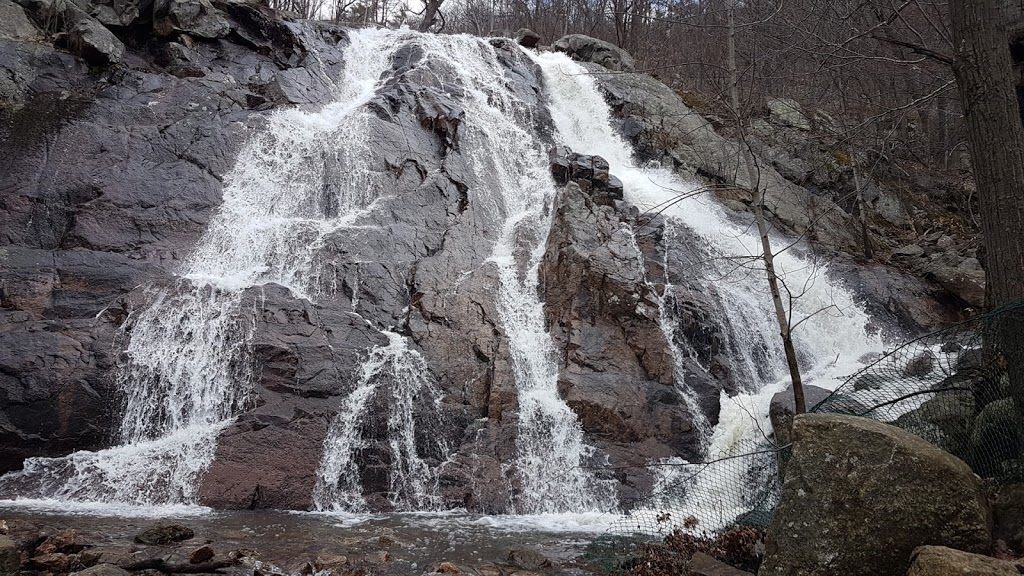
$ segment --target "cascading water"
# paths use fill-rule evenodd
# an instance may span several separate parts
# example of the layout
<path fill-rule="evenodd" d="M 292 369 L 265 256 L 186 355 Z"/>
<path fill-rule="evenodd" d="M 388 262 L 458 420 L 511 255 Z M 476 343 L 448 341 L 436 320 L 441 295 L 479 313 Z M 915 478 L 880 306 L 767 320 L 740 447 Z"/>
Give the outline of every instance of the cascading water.
<path fill-rule="evenodd" d="M 466 112 L 459 129 L 460 147 L 481 152 L 471 154 L 471 167 L 480 185 L 470 188 L 470 202 L 480 206 L 501 228 L 490 259 L 499 271 L 498 306 L 512 357 L 518 391 L 519 415 L 515 470 L 521 482 L 521 496 L 513 510 L 522 513 L 606 510 L 615 505 L 614 483 L 600 480 L 584 467 L 595 451 L 586 444 L 578 419 L 558 395 L 555 349 L 544 327 L 543 305 L 538 294 L 538 270 L 550 224 L 550 206 L 555 190 L 543 152 L 545 147 L 533 132 L 532 111 L 508 90 L 503 67 L 493 46 L 483 39 L 466 36 L 420 35 L 410 40 L 423 49 L 423 61 L 451 68 L 455 82 L 465 91 L 462 103 Z M 351 494 L 355 488 L 350 454 L 353 448 L 351 422 L 340 422 L 320 471 L 327 477 L 321 486 L 333 486 L 332 479 L 342 478 L 342 494 Z M 348 507 L 354 499 L 346 495 L 328 496 L 329 489 L 318 489 L 317 504 L 322 507 Z M 362 387 L 349 397 L 345 409 L 357 410 L 366 401 Z"/>
<path fill-rule="evenodd" d="M 273 282 L 288 287 L 297 296 L 313 299 L 324 289 L 319 259 L 325 236 L 348 225 L 381 193 L 377 177 L 365 168 L 370 151 L 360 144 L 367 113 L 359 108 L 370 99 L 394 48 L 393 31 L 367 30 L 352 33 L 344 79 L 339 84 L 339 99 L 317 113 L 288 110 L 271 116 L 268 127 L 245 147 L 226 181 L 223 204 L 193 254 L 184 262 L 177 285 L 159 292 L 147 308 L 133 315 L 127 324 L 126 364 L 119 367 L 115 378 L 125 398 L 117 447 L 97 452 L 79 452 L 63 458 L 27 460 L 23 471 L 0 479 L 0 491 L 43 498 L 139 505 L 195 504 L 198 477 L 213 460 L 218 432 L 247 404 L 252 386 L 249 336 L 253 325 L 237 318 L 256 318 L 240 310 L 245 289 Z M 328 168 L 343 163 L 345 171 Z"/>
<path fill-rule="evenodd" d="M 417 449 L 416 429 L 413 417 L 416 405 L 431 406 L 436 414 L 443 393 L 432 380 L 427 363 L 419 353 L 409 348 L 404 337 L 394 332 L 384 332 L 389 340 L 388 345 L 375 347 L 361 367 L 356 389 L 347 397 L 333 422 L 324 446 L 324 455 L 318 471 L 318 478 L 314 491 L 314 506 L 321 511 L 362 512 L 368 510 L 363 495 L 360 475 L 355 456 L 366 446 L 360 429 L 368 417 L 368 408 L 375 393 L 385 393 L 388 408 L 387 429 L 389 461 L 389 490 L 388 499 L 395 510 L 404 511 L 438 510 L 441 503 L 436 495 L 437 467 L 430 468 Z M 440 455 L 448 452 L 442 441 L 435 449 Z"/>
<path fill-rule="evenodd" d="M 723 393 L 721 414 L 707 449 L 708 460 L 739 454 L 749 442 L 771 428 L 767 420 L 768 404 L 773 394 L 786 388 L 786 366 L 780 351 L 777 325 L 762 268 L 736 266 L 735 257 L 748 257 L 754 263 L 761 249 L 758 236 L 731 217 L 712 200 L 696 197 L 677 203 L 678 195 L 692 193 L 698 186 L 684 181 L 665 169 L 636 166 L 629 145 L 611 128 L 609 108 L 586 69 L 562 54 L 550 53 L 531 56 L 542 68 L 558 140 L 578 152 L 603 156 L 608 161 L 611 172 L 623 180 L 626 200 L 642 210 L 660 209 L 674 224 L 684 226 L 703 241 L 704 270 L 688 271 L 702 283 L 702 290 L 715 294 L 722 308 L 719 320 L 732 341 L 735 359 L 751 382 L 745 392 L 730 398 Z M 792 302 L 794 322 L 804 320 L 793 334 L 806 381 L 825 387 L 838 385 L 836 378 L 853 373 L 865 357 L 883 350 L 881 338 L 867 329 L 869 317 L 845 288 L 829 282 L 827 269 L 801 254 L 798 246 L 777 255 L 775 265 L 787 284 L 803 294 Z M 746 508 L 733 494 L 722 494 L 718 497 L 685 503 L 701 522 L 700 528 L 713 530 L 730 522 Z M 707 475 L 695 479 L 709 485 L 693 490 L 693 494 L 714 494 L 714 484 L 729 484 Z M 670 471 L 661 474 L 660 485 L 665 486 L 681 479 Z M 790 244 L 783 239 L 775 238 L 776 247 Z M 671 323 L 663 318 L 663 330 Z M 684 468 L 681 475 L 693 473 Z"/>

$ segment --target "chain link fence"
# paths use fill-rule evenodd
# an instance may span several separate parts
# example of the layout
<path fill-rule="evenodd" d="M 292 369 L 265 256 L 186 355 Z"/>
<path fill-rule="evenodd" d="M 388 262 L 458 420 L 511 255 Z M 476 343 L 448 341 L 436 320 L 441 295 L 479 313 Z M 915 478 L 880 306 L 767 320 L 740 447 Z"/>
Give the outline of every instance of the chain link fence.
<path fill-rule="evenodd" d="M 808 392 L 808 412 L 845 414 L 865 417 L 892 424 L 920 436 L 963 460 L 981 477 L 996 485 L 1024 481 L 1024 301 L 1018 301 L 977 317 L 906 342 L 849 377 L 832 392 Z M 763 414 L 751 408 L 747 413 L 755 433 L 730 442 L 727 452 L 709 453 L 705 463 L 669 461 L 655 468 L 657 479 L 652 495 L 616 524 L 607 536 L 595 541 L 588 556 L 594 566 L 609 573 L 652 574 L 673 573 L 697 550 L 742 564 L 759 553 L 758 536 L 769 523 L 780 494 L 784 464 L 790 449 L 787 432 L 775 433 Z"/>

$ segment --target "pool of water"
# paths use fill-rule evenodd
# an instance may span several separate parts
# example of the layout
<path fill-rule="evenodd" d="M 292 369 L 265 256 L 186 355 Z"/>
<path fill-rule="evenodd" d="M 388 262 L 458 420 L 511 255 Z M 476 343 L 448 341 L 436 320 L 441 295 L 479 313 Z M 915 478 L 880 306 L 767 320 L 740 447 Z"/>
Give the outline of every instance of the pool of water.
<path fill-rule="evenodd" d="M 120 508 L 41 501 L 0 502 L 0 518 L 7 523 L 13 536 L 24 538 L 37 533 L 53 534 L 70 529 L 76 532 L 76 541 L 92 546 L 89 551 L 102 554 L 101 563 L 157 555 L 175 562 L 186 562 L 190 551 L 208 543 L 221 558 L 236 550 L 252 550 L 266 567 L 262 573 L 300 574 L 308 562 L 314 566 L 318 557 L 346 556 L 348 568 L 383 574 L 420 574 L 432 572 L 442 562 L 451 562 L 467 573 L 505 575 L 520 569 L 508 560 L 511 551 L 524 549 L 542 554 L 554 564 L 545 572 L 578 573 L 591 571 L 583 557 L 589 544 L 607 533 L 616 516 L 606 515 L 483 516 L 455 513 L 429 513 L 362 515 L 268 511 L 215 511 L 201 507 Z M 148 547 L 132 543 L 134 536 L 149 527 L 168 523 L 182 524 L 195 531 L 195 537 L 179 544 L 162 547 Z M 228 568 L 227 572 L 252 573 L 252 565 Z"/>

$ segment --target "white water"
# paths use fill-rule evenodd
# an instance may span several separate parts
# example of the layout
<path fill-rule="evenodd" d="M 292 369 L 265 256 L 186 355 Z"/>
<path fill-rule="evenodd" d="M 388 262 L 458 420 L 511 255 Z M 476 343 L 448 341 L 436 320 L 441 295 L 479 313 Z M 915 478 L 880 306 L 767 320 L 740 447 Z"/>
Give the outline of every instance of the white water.
<path fill-rule="evenodd" d="M 118 367 L 115 379 L 125 398 L 118 446 L 97 452 L 79 452 L 63 458 L 26 460 L 24 471 L 0 479 L 0 489 L 36 498 L 144 506 L 196 503 L 198 479 L 213 461 L 218 433 L 248 404 L 252 388 L 250 337 L 257 312 L 239 314 L 245 288 L 275 282 L 290 288 L 295 295 L 312 299 L 329 287 L 321 281 L 320 255 L 327 235 L 353 222 L 381 192 L 375 175 L 365 168 L 371 153 L 363 144 L 366 113 L 359 108 L 373 96 L 377 80 L 390 63 L 394 33 L 375 29 L 353 32 L 337 101 L 314 113 L 290 110 L 272 115 L 267 128 L 245 146 L 226 181 L 223 203 L 192 255 L 183 263 L 178 284 L 156 294 L 148 308 L 133 314 L 127 325 L 126 363 Z M 335 158 L 345 163 L 346 171 L 330 170 Z"/>
<path fill-rule="evenodd" d="M 771 430 L 767 415 L 770 396 L 786 387 L 787 370 L 778 340 L 778 329 L 762 268 L 758 266 L 761 243 L 752 228 L 737 222 L 712 200 L 698 196 L 666 207 L 662 215 L 694 232 L 706 245 L 700 248 L 708 253 L 703 269 L 687 271 L 718 297 L 723 309 L 720 321 L 727 328 L 737 357 L 750 381 L 746 391 L 732 398 L 723 395 L 721 414 L 707 449 L 707 460 L 741 454 Z M 775 263 L 781 277 L 794 293 L 803 293 L 791 303 L 793 322 L 803 321 L 793 334 L 806 382 L 832 389 L 861 365 L 861 358 L 884 349 L 880 336 L 868 332 L 868 316 L 846 289 L 829 282 L 826 267 L 804 256 L 798 246 L 777 255 Z M 690 194 L 699 186 L 682 180 L 668 170 L 635 165 L 631 148 L 612 130 L 609 109 L 588 72 L 563 54 L 549 53 L 531 56 L 541 65 L 559 141 L 577 152 L 600 155 L 609 162 L 610 172 L 624 181 L 625 199 L 643 211 L 661 209 L 681 194 Z M 675 500 L 671 505 L 697 517 L 702 530 L 716 530 L 747 510 L 742 495 L 728 489 L 750 481 L 745 477 L 723 478 L 719 474 L 740 467 L 724 466 L 693 478 L 686 501 Z M 661 488 L 677 483 L 694 472 L 686 467 L 661 473 Z M 735 257 L 750 257 L 749 265 L 737 266 Z M 775 237 L 775 248 L 789 244 L 785 239 Z M 654 501 L 651 511 L 655 513 L 662 502 Z"/>
<path fill-rule="evenodd" d="M 417 406 L 426 406 L 436 413 L 443 393 L 432 380 L 427 363 L 419 353 L 409 348 L 404 337 L 392 332 L 383 332 L 389 339 L 388 345 L 375 347 L 362 365 L 356 389 L 347 397 L 333 422 L 324 446 L 324 455 L 318 471 L 318 479 L 314 492 L 314 503 L 317 511 L 365 512 L 367 508 L 362 492 L 361 479 L 355 457 L 367 444 L 360 428 L 371 415 L 367 409 L 374 395 L 383 394 L 387 407 L 387 432 L 390 457 L 388 499 L 396 511 L 417 511 L 438 510 L 442 502 L 437 496 L 437 467 L 431 468 L 418 453 L 416 442 L 416 424 L 413 416 Z M 442 442 L 437 448 L 437 453 L 448 453 Z M 371 416 L 380 417 L 380 411 L 375 410 Z"/>

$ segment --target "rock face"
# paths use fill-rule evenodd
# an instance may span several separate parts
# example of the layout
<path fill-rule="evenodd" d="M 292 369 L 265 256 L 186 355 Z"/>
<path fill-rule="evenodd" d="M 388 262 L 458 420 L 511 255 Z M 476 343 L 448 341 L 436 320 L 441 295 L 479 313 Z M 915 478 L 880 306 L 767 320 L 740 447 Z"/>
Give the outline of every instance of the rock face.
<path fill-rule="evenodd" d="M 841 573 L 855 575 L 896 575 L 906 573 L 913 549 L 925 544 L 936 544 L 974 552 L 986 552 L 991 545 L 991 520 L 987 502 L 975 475 L 963 462 L 903 430 L 870 420 L 849 416 L 806 414 L 795 417 L 793 455 L 787 468 L 781 499 L 770 528 L 766 556 L 759 575 L 821 575 Z"/>
<path fill-rule="evenodd" d="M 146 300 L 139 286 L 168 284 L 180 259 L 189 253 L 220 200 L 223 180 L 249 132 L 260 127 L 272 105 L 330 100 L 332 79 L 341 71 L 346 32 L 333 26 L 296 24 L 268 15 L 258 5 L 234 3 L 217 14 L 231 23 L 233 40 L 191 44 L 184 36 L 153 40 L 141 50 L 124 51 L 118 58 L 130 66 L 90 73 L 89 65 L 103 64 L 80 51 L 83 60 L 46 43 L 16 41 L 45 36 L 38 22 L 59 8 L 71 15 L 62 20 L 75 26 L 83 22 L 117 46 L 123 44 L 100 22 L 107 22 L 120 33 L 145 35 L 153 17 L 137 4 L 89 4 L 90 12 L 66 2 L 25 2 L 26 8 L 1 0 L 2 28 L 0 35 L 0 149 L 7 163 L 0 177 L 0 278 L 0 441 L 0 472 L 16 469 L 27 456 L 55 456 L 108 443 L 118 419 L 111 378 L 117 355 L 114 342 L 127 315 Z"/>
<path fill-rule="evenodd" d="M 577 169 L 567 171 L 577 177 L 568 181 L 557 199 L 545 257 L 540 270 L 541 283 L 546 286 L 546 311 L 551 333 L 559 349 L 566 351 L 559 376 L 559 391 L 579 417 L 585 431 L 599 439 L 597 444 L 612 456 L 613 465 L 635 467 L 636 478 L 627 479 L 627 486 L 643 488 L 649 480 L 641 464 L 674 454 L 689 454 L 698 447 L 689 411 L 675 387 L 673 359 L 659 324 L 659 296 L 654 285 L 647 282 L 648 263 L 636 237 L 659 236 L 658 221 L 642 224 L 629 211 L 619 212 L 605 203 L 607 192 L 600 183 L 608 181 L 607 164 L 600 157 L 558 156 L 562 151 L 554 150 L 552 166 L 558 180 L 567 166 L 595 167 L 584 180 Z M 590 189 L 586 193 L 579 183 Z"/>
<path fill-rule="evenodd" d="M 337 96 L 351 33 L 333 24 L 295 21 L 258 3 L 226 0 L 21 0 L 0 2 L 0 200 L 0 473 L 19 469 L 28 457 L 56 457 L 117 443 L 125 374 L 132 374 L 126 347 L 155 299 L 181 302 L 198 287 L 178 274 L 220 207 L 240 153 L 251 143 L 276 144 L 266 130 L 271 112 L 287 106 L 313 112 Z M 464 100 L 476 90 L 448 60 L 405 38 L 384 71 L 365 109 L 370 176 L 384 191 L 359 222 L 323 237 L 325 291 L 312 298 L 273 282 L 250 286 L 230 313 L 241 355 L 228 370 L 253 388 L 236 419 L 220 433 L 215 454 L 198 487 L 198 502 L 219 508 L 310 509 L 326 440 L 342 404 L 353 393 L 367 357 L 399 335 L 410 353 L 422 359 L 437 398 L 416 397 L 415 455 L 437 474 L 437 506 L 507 512 L 514 486 L 518 398 L 511 353 L 498 308 L 499 269 L 493 258 L 508 208 L 493 198 L 495 175 L 478 171 L 479 157 Z M 560 188 L 550 213 L 551 230 L 536 231 L 545 317 L 558 350 L 558 386 L 602 459 L 632 471 L 620 474 L 621 495 L 628 499 L 651 486 L 650 460 L 697 455 L 696 415 L 716 422 L 720 391 L 738 391 L 747 375 L 736 372 L 714 301 L 684 273 L 702 254 L 666 250 L 663 236 L 689 234 L 625 205 L 622 186 L 601 158 L 555 149 L 551 173 Z M 623 129 L 651 160 L 662 129 L 674 144 L 656 155 L 689 162 L 713 178 L 723 176 L 735 149 L 663 85 L 645 75 L 599 75 Z M 474 44 L 497 70 L 519 129 L 549 147 L 550 123 L 537 68 L 512 39 L 498 38 Z M 367 403 L 373 416 L 360 423 L 359 480 L 370 507 L 388 510 L 391 493 L 389 428 L 383 415 L 395 401 L 379 390 Z M 325 173 L 316 214 L 337 216 L 333 187 L 352 172 L 344 153 L 297 155 L 295 172 Z M 810 228 L 812 195 L 767 172 L 772 211 L 796 232 Z M 584 36 L 560 40 L 561 48 L 592 66 L 627 71 L 635 66 L 627 52 Z M 848 240 L 846 216 L 812 211 L 819 227 L 839 245 Z M 683 402 L 676 386 L 677 370 L 697 394 L 692 406 Z M 671 347 L 685 342 L 693 354 L 675 367 Z M 673 320 L 663 333 L 661 309 Z"/>
<path fill-rule="evenodd" d="M 911 566 L 907 576 L 944 576 L 956 574 L 961 575 L 984 576 L 1011 576 L 1019 574 L 1015 565 L 1009 562 L 990 557 L 965 552 L 941 546 L 923 546 L 914 550 Z"/>

